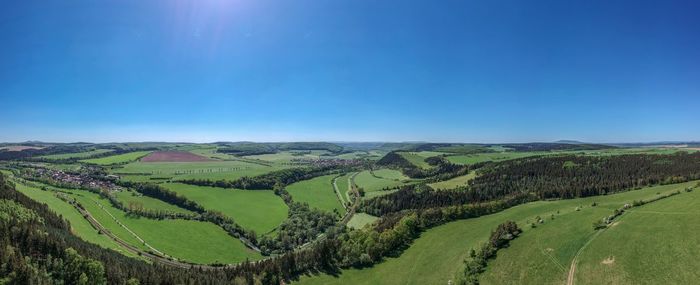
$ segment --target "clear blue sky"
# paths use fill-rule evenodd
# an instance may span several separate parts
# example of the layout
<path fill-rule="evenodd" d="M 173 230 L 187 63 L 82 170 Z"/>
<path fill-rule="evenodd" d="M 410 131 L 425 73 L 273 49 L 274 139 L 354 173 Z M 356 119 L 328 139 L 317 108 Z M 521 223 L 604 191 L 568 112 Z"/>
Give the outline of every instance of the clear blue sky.
<path fill-rule="evenodd" d="M 485 142 L 544 141 L 571 139 L 599 142 L 678 140 L 700 140 L 700 1 L 563 1 L 559 0 L 509 1 L 503 0 L 411 1 L 337 0 L 153 1 L 22 0 L 5 2 L 0 10 L 0 141 L 199 141 L 240 140 L 273 141 L 308 140 L 355 141 L 404 141 L 411 140 Z"/>

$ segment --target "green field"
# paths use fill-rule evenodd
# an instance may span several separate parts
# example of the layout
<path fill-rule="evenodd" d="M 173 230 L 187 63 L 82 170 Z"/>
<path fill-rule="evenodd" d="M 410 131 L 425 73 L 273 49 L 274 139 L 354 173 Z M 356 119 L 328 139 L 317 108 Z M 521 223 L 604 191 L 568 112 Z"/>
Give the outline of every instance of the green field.
<path fill-rule="evenodd" d="M 423 156 L 418 153 L 414 152 L 398 152 L 400 155 L 414 165 L 420 168 L 424 169 L 428 169 L 432 167 L 433 166 L 429 165 L 425 160 L 427 158 Z"/>
<path fill-rule="evenodd" d="M 354 173 L 348 173 L 336 179 L 336 185 L 341 194 L 344 203 L 348 203 L 351 201 L 350 196 L 349 180 L 350 178 Z"/>
<path fill-rule="evenodd" d="M 53 191 L 45 191 L 38 188 L 27 186 L 16 182 L 16 190 L 24 194 L 35 201 L 46 204 L 52 211 L 70 222 L 72 233 L 84 240 L 122 253 L 129 256 L 134 256 L 134 255 L 118 246 L 118 244 L 106 236 L 99 234 L 97 230 L 86 220 L 82 216 L 73 206 L 56 197 Z"/>
<path fill-rule="evenodd" d="M 445 190 L 454 189 L 461 186 L 465 186 L 471 180 L 476 177 L 476 172 L 472 171 L 470 173 L 447 180 L 428 184 L 432 188 L 438 190 Z"/>
<path fill-rule="evenodd" d="M 277 196 L 270 190 L 249 190 L 227 189 L 212 187 L 195 186 L 177 183 L 167 183 L 161 185 L 195 202 L 207 209 L 218 211 L 231 218 L 237 223 L 247 229 L 254 230 L 259 236 L 273 230 L 287 218 L 288 208 L 281 198 Z"/>
<path fill-rule="evenodd" d="M 190 214 L 194 214 L 194 212 L 176 206 L 151 197 L 145 196 L 133 191 L 121 191 L 115 193 L 114 196 L 126 206 L 128 207 L 131 203 L 142 206 L 145 209 L 155 211 L 160 211 L 176 213 Z"/>
<path fill-rule="evenodd" d="M 56 154 L 50 155 L 41 156 L 38 158 L 50 159 L 48 160 L 69 159 L 74 159 L 72 158 L 79 159 L 89 157 L 95 155 L 101 154 L 113 151 L 114 150 L 108 149 L 97 149 L 95 150 L 90 151 L 75 153 Z"/>
<path fill-rule="evenodd" d="M 245 176 L 255 176 L 278 170 L 285 168 L 284 166 L 268 166 L 240 161 L 218 161 L 196 162 L 138 162 L 133 162 L 111 169 L 110 172 L 121 176 L 123 180 L 134 181 L 155 181 L 193 179 L 226 180 L 233 180 Z"/>
<path fill-rule="evenodd" d="M 378 218 L 374 216 L 364 213 L 355 213 L 348 223 L 347 226 L 351 228 L 358 229 L 377 220 Z"/>
<path fill-rule="evenodd" d="M 407 249 L 398 257 L 388 258 L 383 262 L 366 269 L 344 269 L 338 276 L 322 275 L 307 276 L 300 279 L 300 284 L 445 284 L 463 270 L 463 261 L 470 249 L 475 248 L 487 240 L 491 231 L 506 220 L 514 220 L 525 230 L 521 237 L 511 242 L 511 246 L 498 252 L 498 257 L 490 262 L 485 273 L 482 277 L 482 284 L 562 284 L 566 276 L 557 263 L 567 268 L 576 251 L 581 247 L 593 230 L 591 225 L 593 221 L 611 213 L 613 209 L 633 200 L 647 199 L 656 196 L 658 191 L 662 194 L 684 188 L 695 183 L 651 187 L 612 195 L 567 200 L 534 202 L 514 207 L 498 213 L 477 218 L 461 220 L 436 227 L 425 232 Z M 539 215 L 546 221 L 533 230 L 528 226 Z M 589 207 L 593 201 L 600 204 L 596 207 Z M 685 192 L 679 196 L 670 199 L 683 199 Z M 555 214 L 555 220 L 550 219 L 551 214 Z M 582 210 L 576 211 L 578 206 L 582 206 Z"/>
<path fill-rule="evenodd" d="M 241 241 L 230 236 L 219 227 L 211 223 L 195 221 L 166 219 L 162 220 L 156 220 L 129 216 L 124 212 L 112 207 L 108 201 L 91 192 L 83 191 L 77 192 L 74 196 L 99 222 L 113 233 L 128 242 L 145 250 L 151 250 L 118 223 L 121 223 L 153 247 L 166 254 L 177 258 L 197 263 L 210 263 L 214 262 L 229 263 L 234 263 L 250 259 L 254 260 L 261 258 L 259 254 L 245 247 Z"/>
<path fill-rule="evenodd" d="M 286 190 L 291 194 L 292 198 L 295 202 L 301 202 L 308 203 L 310 207 L 330 212 L 336 211 L 341 215 L 345 213 L 345 210 L 338 198 L 333 188 L 332 181 L 337 175 L 329 175 L 321 176 L 291 184 L 286 187 Z M 347 188 L 347 181 L 346 183 L 346 190 Z"/>
<path fill-rule="evenodd" d="M 623 284 L 692 284 L 700 281 L 700 272 L 696 269 L 700 268 L 700 218 L 700 189 L 696 189 L 692 193 L 685 193 L 630 210 L 615 226 L 609 228 L 590 243 L 581 254 L 575 276 L 575 284 L 602 284 L 606 283 Z"/>
<path fill-rule="evenodd" d="M 373 176 L 369 171 L 361 171 L 355 178 L 355 184 L 359 187 L 364 189 L 366 198 L 368 198 L 388 194 L 395 190 L 385 190 L 385 189 L 407 184 L 404 182 L 407 177 L 406 177 L 398 171 L 386 169 L 372 171 L 377 177 Z"/>
<path fill-rule="evenodd" d="M 317 159 L 322 158 L 324 154 L 329 154 L 329 152 L 324 150 L 314 150 L 306 151 L 301 150 L 297 151 L 282 151 L 272 154 L 266 154 L 245 156 L 243 157 L 249 159 L 253 159 L 271 162 L 283 163 L 292 161 L 294 159 Z"/>
<path fill-rule="evenodd" d="M 696 150 L 680 148 L 618 148 L 616 149 L 590 150 L 576 151 L 544 151 L 522 152 L 504 152 L 482 153 L 463 155 L 455 155 L 447 156 L 447 159 L 451 162 L 459 164 L 472 164 L 489 161 L 502 161 L 516 159 L 525 157 L 536 156 L 562 155 L 573 154 L 597 156 L 617 155 L 628 154 L 669 154 L 681 151 L 695 152 Z"/>
<path fill-rule="evenodd" d="M 83 162 L 101 165 L 107 165 L 123 163 L 134 161 L 139 159 L 149 154 L 151 151 L 136 151 L 138 152 L 133 152 L 116 155 L 99 158 L 94 159 L 80 160 Z"/>

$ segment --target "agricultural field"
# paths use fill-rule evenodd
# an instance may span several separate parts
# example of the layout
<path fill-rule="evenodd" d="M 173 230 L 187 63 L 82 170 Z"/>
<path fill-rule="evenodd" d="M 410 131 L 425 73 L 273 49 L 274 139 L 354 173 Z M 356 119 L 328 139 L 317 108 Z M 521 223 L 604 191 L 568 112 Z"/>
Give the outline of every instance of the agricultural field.
<path fill-rule="evenodd" d="M 137 152 L 132 152 L 99 158 L 83 160 L 80 161 L 82 162 L 101 165 L 108 165 L 125 163 L 137 160 L 149 154 L 151 151 L 135 151 Z"/>
<path fill-rule="evenodd" d="M 282 151 L 272 154 L 265 154 L 255 155 L 243 156 L 243 158 L 272 162 L 281 163 L 288 163 L 295 159 L 318 159 L 326 157 L 322 155 L 328 155 L 330 152 L 323 150 L 293 150 L 291 151 Z"/>
<path fill-rule="evenodd" d="M 109 152 L 114 151 L 110 149 L 95 149 L 97 150 L 93 150 L 84 152 L 75 153 L 55 154 L 51 155 L 39 156 L 39 158 L 49 159 L 49 160 L 72 159 L 80 159 L 92 156 Z"/>
<path fill-rule="evenodd" d="M 115 198 L 121 202 L 127 207 L 132 204 L 138 206 L 143 207 L 143 209 L 154 211 L 160 211 L 174 213 L 190 214 L 194 214 L 194 212 L 190 211 L 154 198 L 142 195 L 134 191 L 120 191 L 115 193 L 114 194 Z"/>
<path fill-rule="evenodd" d="M 145 162 L 137 161 L 109 169 L 111 173 L 116 174 L 129 181 L 155 181 L 193 179 L 226 180 L 233 180 L 245 176 L 252 176 L 259 175 L 285 168 L 285 166 L 268 166 L 240 161 L 217 161 L 195 162 Z"/>
<path fill-rule="evenodd" d="M 679 195 L 655 202 L 636 209 L 631 209 L 619 222 L 602 233 L 591 242 L 580 255 L 577 269 L 574 276 L 576 284 L 601 284 L 605 283 L 626 284 L 691 284 L 700 280 L 700 260 L 696 257 L 700 256 L 700 223 L 700 188 L 692 192 Z"/>
<path fill-rule="evenodd" d="M 348 173 L 341 176 L 336 179 L 336 186 L 341 195 L 344 204 L 350 203 L 351 199 L 350 198 L 350 181 L 351 177 L 356 173 Z"/>
<path fill-rule="evenodd" d="M 425 160 L 427 158 L 415 152 L 398 152 L 400 155 L 414 165 L 420 168 L 424 169 L 428 169 L 432 167 L 433 166 L 429 165 Z"/>
<path fill-rule="evenodd" d="M 510 247 L 499 251 L 496 259 L 490 261 L 485 272 L 480 280 L 482 284 L 562 284 L 566 279 L 566 273 L 561 270 L 560 264 L 567 270 L 572 258 L 593 232 L 592 223 L 596 220 L 611 214 L 613 209 L 635 200 L 646 199 L 683 189 L 697 182 L 651 187 L 610 195 L 568 200 L 532 202 L 514 207 L 498 213 L 477 218 L 455 221 L 425 231 L 399 257 L 390 257 L 380 263 L 365 269 L 346 269 L 336 276 L 322 274 L 302 277 L 297 284 L 447 284 L 449 280 L 455 281 L 457 274 L 463 270 L 463 261 L 467 256 L 470 249 L 475 249 L 488 239 L 490 232 L 505 220 L 514 220 L 525 232 L 511 243 Z M 538 215 L 546 221 L 533 229 L 529 226 Z M 687 199 L 692 196 L 684 193 L 667 199 Z M 595 207 L 590 206 L 594 201 L 599 204 Z M 641 206 L 640 210 L 653 204 Z M 581 211 L 576 211 L 576 207 L 581 207 Z"/>
<path fill-rule="evenodd" d="M 468 182 L 476 177 L 476 172 L 472 171 L 465 175 L 459 176 L 448 180 L 427 184 L 432 188 L 436 190 L 445 190 L 454 189 L 458 187 L 465 186 L 469 183 Z"/>
<path fill-rule="evenodd" d="M 355 178 L 355 184 L 360 188 L 364 189 L 366 198 L 369 198 L 388 194 L 394 191 L 393 188 L 407 184 L 407 177 L 406 177 L 398 171 L 386 169 L 373 170 L 374 175 L 369 171 L 361 171 Z"/>
<path fill-rule="evenodd" d="M 290 194 L 295 202 L 301 202 L 308 203 L 310 207 L 330 212 L 336 212 L 340 215 L 344 214 L 345 210 L 334 190 L 332 182 L 337 175 L 333 174 L 331 175 L 320 176 L 307 180 L 297 182 L 287 186 L 286 189 Z M 347 188 L 347 181 L 345 187 Z"/>
<path fill-rule="evenodd" d="M 270 190 L 243 190 L 189 185 L 177 183 L 167 183 L 162 186 L 179 194 L 201 205 L 206 209 L 218 211 L 231 218 L 237 223 L 247 229 L 255 231 L 258 235 L 262 235 L 272 231 L 287 218 L 288 208 L 281 198 L 277 196 Z"/>

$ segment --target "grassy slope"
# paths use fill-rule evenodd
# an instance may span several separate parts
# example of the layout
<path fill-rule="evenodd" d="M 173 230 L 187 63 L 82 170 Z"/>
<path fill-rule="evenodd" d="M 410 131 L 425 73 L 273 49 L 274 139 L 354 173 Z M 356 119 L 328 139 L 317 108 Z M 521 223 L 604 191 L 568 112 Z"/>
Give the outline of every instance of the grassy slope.
<path fill-rule="evenodd" d="M 332 185 L 332 180 L 338 175 L 332 174 L 334 175 L 328 175 L 316 177 L 308 180 L 297 182 L 287 186 L 286 189 L 292 196 L 293 200 L 297 202 L 305 202 L 309 204 L 309 206 L 330 212 L 336 210 L 342 215 L 345 211 L 338 199 Z M 339 189 L 344 189 L 339 186 L 338 184 Z M 347 181 L 346 183 L 346 188 L 347 190 Z"/>
<path fill-rule="evenodd" d="M 348 227 L 358 229 L 364 227 L 364 226 L 377 220 L 378 218 L 374 216 L 364 213 L 355 213 L 347 225 Z"/>
<path fill-rule="evenodd" d="M 56 154 L 50 155 L 41 156 L 38 158 L 53 159 L 62 159 L 79 158 L 83 158 L 98 154 L 100 154 L 112 151 L 113 150 L 107 149 L 98 149 L 90 151 L 75 153 Z"/>
<path fill-rule="evenodd" d="M 126 191 L 120 191 L 122 192 L 117 192 L 114 196 L 126 206 L 127 208 L 130 202 L 142 204 L 143 208 L 145 209 L 157 211 L 164 211 L 178 213 L 192 214 L 193 212 L 151 197 L 140 195 L 132 195 L 136 192 Z"/>
<path fill-rule="evenodd" d="M 207 209 L 216 210 L 232 218 L 237 223 L 247 229 L 253 230 L 260 235 L 271 231 L 287 218 L 288 209 L 284 202 L 270 190 L 244 190 L 197 186 L 175 183 L 170 183 L 161 185 L 198 203 Z"/>
<path fill-rule="evenodd" d="M 581 255 L 575 277 L 576 284 L 602 284 L 611 282 L 617 284 L 691 284 L 700 281 L 700 259 L 696 258 L 700 255 L 700 192 L 698 188 L 694 192 L 686 193 L 630 210 L 617 225 L 606 230 L 589 245 Z M 612 264 L 603 264 L 603 259 L 615 259 Z"/>
<path fill-rule="evenodd" d="M 426 157 L 422 156 L 415 152 L 399 152 L 399 154 L 411 163 L 419 168 L 428 169 L 432 167 L 425 161 Z"/>
<path fill-rule="evenodd" d="M 447 180 L 428 184 L 431 188 L 436 189 L 445 190 L 452 189 L 456 188 L 460 186 L 465 186 L 471 180 L 476 177 L 476 172 L 472 171 L 470 173 Z"/>
<path fill-rule="evenodd" d="M 142 244 L 108 215 L 104 210 L 115 216 L 117 220 L 125 225 L 152 246 L 169 255 L 192 262 L 201 263 L 210 263 L 214 262 L 231 263 L 239 262 L 248 259 L 257 259 L 262 258 L 259 254 L 247 248 L 238 240 L 230 236 L 219 227 L 211 223 L 195 221 L 179 220 L 157 220 L 129 217 L 123 212 L 111 206 L 108 201 L 92 193 L 81 191 L 80 196 L 75 195 L 78 201 L 104 226 L 121 238 L 144 249 L 149 249 Z"/>
<path fill-rule="evenodd" d="M 557 201 L 540 201 L 514 207 L 499 213 L 478 218 L 455 221 L 426 231 L 399 257 L 391 258 L 371 268 L 343 270 L 339 276 L 321 275 L 302 278 L 299 283 L 304 284 L 447 284 L 447 280 L 453 280 L 457 273 L 463 270 L 463 261 L 471 248 L 475 248 L 487 239 L 491 231 L 499 224 L 507 220 L 516 221 L 526 232 L 511 244 L 510 248 L 499 251 L 498 258 L 490 263 L 482 284 L 503 284 L 509 282 L 524 284 L 549 284 L 560 281 L 565 277 L 549 257 L 542 253 L 542 249 L 553 248 L 553 253 L 565 267 L 569 265 L 566 256 L 572 256 L 585 238 L 572 239 L 573 245 L 564 240 L 572 235 L 568 233 L 566 225 L 571 221 L 585 222 L 585 230 L 592 231 L 592 221 L 610 213 L 613 207 L 619 207 L 632 200 L 653 197 L 657 191 L 664 193 L 685 185 L 671 185 L 626 192 L 614 195 Z M 534 229 L 524 226 L 528 221 L 532 222 L 537 215 L 545 217 L 546 223 Z M 548 272 L 557 273 L 549 278 L 527 278 L 539 276 Z M 557 211 L 561 211 L 552 222 L 548 217 Z M 593 200 L 601 204 L 597 207 L 589 207 Z M 574 211 L 578 205 L 583 205 L 583 211 Z M 543 242 L 539 237 L 544 236 L 552 236 Z M 558 248 L 553 242 L 563 242 Z"/>
<path fill-rule="evenodd" d="M 505 152 L 483 153 L 464 155 L 460 155 L 448 156 L 447 159 L 453 163 L 464 164 L 471 164 L 488 161 L 500 161 L 516 159 L 526 157 L 544 155 L 554 155 L 575 154 L 597 156 L 631 154 L 667 154 L 674 153 L 678 151 L 686 151 L 693 152 L 697 150 L 665 148 L 661 149 L 657 148 L 622 148 L 618 149 L 591 150 L 579 151 L 556 151 L 546 152 L 542 151 L 526 152 Z"/>
<path fill-rule="evenodd" d="M 388 194 L 392 192 L 383 190 L 385 188 L 390 188 L 405 184 L 402 182 L 391 179 L 379 178 L 372 176 L 369 171 L 363 171 L 355 177 L 355 182 L 357 186 L 363 188 L 365 191 L 366 198 L 382 195 Z M 398 176 L 391 170 L 379 170 L 374 172 L 375 174 L 382 177 L 393 177 Z"/>
<path fill-rule="evenodd" d="M 112 169 L 111 172 L 121 175 L 123 179 L 133 181 L 148 181 L 152 178 L 165 178 L 177 180 L 188 179 L 232 180 L 245 176 L 255 176 L 285 168 L 282 166 L 267 166 L 239 161 L 210 161 L 208 162 L 134 162 L 127 164 L 122 167 Z M 133 175 L 124 175 L 132 172 Z M 140 175 L 146 173 L 151 175 Z"/>
<path fill-rule="evenodd" d="M 136 151 L 138 152 L 133 152 L 116 155 L 99 158 L 94 159 L 80 160 L 83 162 L 96 164 L 101 165 L 106 165 L 129 162 L 136 160 L 150 153 L 150 151 Z"/>
<path fill-rule="evenodd" d="M 98 233 L 81 215 L 73 206 L 54 196 L 54 193 L 50 191 L 44 191 L 40 189 L 23 185 L 23 184 L 16 183 L 16 189 L 36 201 L 42 203 L 47 204 L 54 212 L 70 222 L 72 233 L 86 241 L 108 248 L 118 251 L 131 256 L 132 254 L 122 249 L 113 241 L 106 236 L 98 234 Z"/>
<path fill-rule="evenodd" d="M 336 180 L 336 185 L 341 194 L 344 203 L 348 203 L 350 201 L 348 191 L 350 190 L 349 185 L 349 179 L 352 175 L 352 173 L 348 173 L 340 177 Z"/>

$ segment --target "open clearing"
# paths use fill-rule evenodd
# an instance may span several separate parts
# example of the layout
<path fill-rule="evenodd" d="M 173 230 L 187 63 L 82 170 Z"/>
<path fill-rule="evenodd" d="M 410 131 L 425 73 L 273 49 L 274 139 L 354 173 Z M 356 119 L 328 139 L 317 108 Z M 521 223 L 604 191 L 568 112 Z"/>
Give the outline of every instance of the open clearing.
<path fill-rule="evenodd" d="M 101 165 L 107 165 L 125 163 L 137 160 L 142 157 L 150 153 L 150 151 L 136 151 L 138 152 L 133 152 L 104 157 L 100 158 L 81 160 L 83 162 Z"/>
<path fill-rule="evenodd" d="M 137 161 L 115 167 L 110 170 L 111 173 L 119 175 L 125 180 L 134 181 L 153 181 L 195 179 L 226 180 L 233 180 L 245 176 L 254 176 L 286 168 L 283 166 L 268 166 L 240 161 L 217 161 L 195 162 L 145 162 Z"/>
<path fill-rule="evenodd" d="M 355 184 L 359 187 L 364 189 L 366 198 L 384 195 L 394 192 L 393 188 L 406 184 L 404 178 L 408 178 L 399 172 L 400 171 L 385 169 L 373 171 L 374 175 L 368 171 L 361 171 L 355 178 Z"/>
<path fill-rule="evenodd" d="M 50 159 L 48 160 L 70 159 L 80 159 L 88 157 L 113 151 L 114 150 L 106 149 L 97 149 L 95 150 L 83 152 L 73 153 L 57 154 L 41 156 L 38 158 Z"/>
<path fill-rule="evenodd" d="M 145 162 L 194 162 L 208 161 L 212 160 L 206 157 L 194 154 L 190 152 L 182 151 L 157 151 L 151 153 L 144 157 L 139 160 Z"/>
<path fill-rule="evenodd" d="M 675 196 L 629 210 L 624 216 L 622 221 L 606 230 L 589 245 L 579 258 L 578 268 L 575 275 L 575 284 L 602 284 L 606 283 L 623 284 L 692 284 L 700 280 L 700 258 L 700 224 L 700 188 L 694 191 Z"/>
<path fill-rule="evenodd" d="M 287 218 L 288 208 L 281 198 L 277 196 L 270 190 L 243 190 L 189 185 L 177 183 L 167 183 L 162 186 L 174 191 L 183 196 L 201 205 L 206 209 L 218 211 L 231 218 L 237 223 L 247 229 L 253 230 L 259 235 L 267 233 L 273 230 Z"/>
<path fill-rule="evenodd" d="M 476 248 L 488 239 L 489 233 L 501 223 L 507 220 L 516 221 L 525 232 L 508 247 L 498 252 L 498 257 L 490 262 L 481 279 L 481 284 L 564 284 L 569 263 L 576 252 L 593 232 L 591 224 L 594 220 L 610 214 L 615 209 L 633 200 L 647 199 L 656 196 L 657 191 L 663 194 L 682 189 L 696 182 L 679 184 L 653 187 L 611 195 L 567 200 L 534 202 L 517 206 L 495 214 L 472 219 L 460 220 L 436 227 L 425 232 L 407 249 L 399 257 L 391 258 L 370 268 L 343 270 L 339 276 L 319 275 L 302 277 L 299 283 L 304 284 L 447 284 L 448 280 L 454 280 L 457 273 L 463 270 L 463 261 L 471 248 Z M 527 222 L 532 222 L 537 215 L 543 217 L 545 222 L 533 230 Z M 593 201 L 600 204 L 596 207 L 589 207 Z M 686 193 L 669 199 L 683 198 Z M 582 205 L 583 209 L 577 212 L 575 208 Z M 549 219 L 552 214 L 556 215 L 554 220 Z M 616 264 L 621 259 L 616 256 Z M 623 223 L 615 228 L 624 227 Z M 595 262 L 600 263 L 602 258 Z"/>
<path fill-rule="evenodd" d="M 190 211 L 154 198 L 142 195 L 134 191 L 121 191 L 113 194 L 113 195 L 127 207 L 131 204 L 137 205 L 142 207 L 147 210 L 156 211 L 170 212 L 174 213 L 193 214 L 194 212 Z"/>
<path fill-rule="evenodd" d="M 345 213 L 345 209 L 339 200 L 333 188 L 332 181 L 337 175 L 333 174 L 329 175 L 321 176 L 291 184 L 286 187 L 286 190 L 291 194 L 292 198 L 295 202 L 301 202 L 308 203 L 310 207 L 330 212 L 336 211 L 341 215 Z"/>

